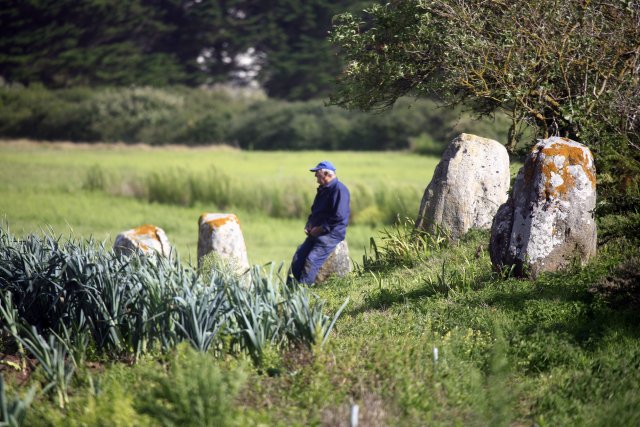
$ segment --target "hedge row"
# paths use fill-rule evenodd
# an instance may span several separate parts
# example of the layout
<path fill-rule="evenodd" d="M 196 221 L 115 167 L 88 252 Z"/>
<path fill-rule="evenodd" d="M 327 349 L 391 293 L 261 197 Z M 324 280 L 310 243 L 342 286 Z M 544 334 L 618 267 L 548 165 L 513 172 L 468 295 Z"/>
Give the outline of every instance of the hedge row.
<path fill-rule="evenodd" d="M 230 144 L 244 149 L 267 150 L 297 150 L 312 149 L 335 150 L 383 150 L 412 148 L 437 155 L 452 137 L 462 131 L 475 133 L 500 140 L 505 138 L 507 125 L 504 120 L 479 122 L 460 115 L 458 111 L 440 107 L 431 100 L 400 100 L 392 110 L 381 113 L 363 113 L 325 106 L 322 100 L 299 102 L 276 101 L 257 94 L 226 90 L 210 90 L 175 87 L 161 89 L 144 87 L 124 88 L 72 88 L 53 91 L 36 85 L 30 87 L 12 86 L 0 87 L 0 137 L 81 142 L 110 142 L 201 145 L 206 144 Z"/>

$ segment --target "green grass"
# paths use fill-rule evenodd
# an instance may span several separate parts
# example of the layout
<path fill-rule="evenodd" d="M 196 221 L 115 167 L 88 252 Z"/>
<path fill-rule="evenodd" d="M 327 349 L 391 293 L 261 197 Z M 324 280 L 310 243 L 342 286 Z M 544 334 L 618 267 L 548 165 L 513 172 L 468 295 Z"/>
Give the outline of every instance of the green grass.
<path fill-rule="evenodd" d="M 1 143 L 3 169 L 2 177 L 11 176 L 13 172 L 27 168 L 39 178 L 54 179 L 44 186 L 59 185 L 61 181 L 72 179 L 81 180 L 88 169 L 98 165 L 117 174 L 141 174 L 181 166 L 192 172 L 203 172 L 209 169 L 212 165 L 233 179 L 253 183 L 265 180 L 277 182 L 282 179 L 308 182 L 312 189 L 316 183 L 308 170 L 323 159 L 330 159 L 338 169 L 338 174 L 344 181 L 374 186 L 383 184 L 406 185 L 426 185 L 439 159 L 400 152 L 335 152 L 307 151 L 297 152 L 275 151 L 264 152 L 242 151 L 224 147 L 202 148 L 188 148 L 176 146 L 158 148 L 140 145 L 94 144 L 89 145 L 57 143 L 32 143 L 22 141 L 18 143 Z"/>
<path fill-rule="evenodd" d="M 600 247 L 598 256 L 585 267 L 576 266 L 564 272 L 543 274 L 535 280 L 508 278 L 492 272 L 486 249 L 487 232 L 473 232 L 459 244 L 433 246 L 430 254 L 405 252 L 405 256 L 414 258 L 413 266 L 377 272 L 363 270 L 315 289 L 334 312 L 348 296 L 351 301 L 335 326 L 331 339 L 323 349 L 283 348 L 253 367 L 244 357 L 216 359 L 210 354 L 200 355 L 184 348 L 165 354 L 150 355 L 131 368 L 115 361 L 104 365 L 105 372 L 91 374 L 101 387 L 97 395 L 80 373 L 65 411 L 56 408 L 55 403 L 42 397 L 28 411 L 28 425 L 78 425 L 89 420 L 113 421 L 116 425 L 155 425 L 175 407 L 183 425 L 200 425 L 202 411 L 234 407 L 224 425 L 347 425 L 351 404 L 359 404 L 361 425 L 506 426 L 510 425 L 575 426 L 638 425 L 640 398 L 636 385 L 640 379 L 640 333 L 637 310 L 630 306 L 612 306 L 604 296 L 590 291 L 591 286 L 615 274 L 620 262 L 638 254 L 637 242 L 618 239 Z M 215 396 L 228 386 L 233 392 L 199 402 L 199 389 Z M 189 416 L 188 405 L 194 405 L 194 413 Z M 120 414 L 129 414 L 125 421 Z"/>
<path fill-rule="evenodd" d="M 636 231 L 640 218 L 637 214 L 621 218 L 599 218 L 601 240 L 597 255 L 587 266 L 574 266 L 563 272 L 542 274 L 534 280 L 515 279 L 493 272 L 487 251 L 488 233 L 473 231 L 460 243 L 450 244 L 427 238 L 418 245 L 403 237 L 402 229 L 378 236 L 371 227 L 351 226 L 349 237 L 353 256 L 355 241 L 368 246 L 368 237 L 375 235 L 382 257 L 345 278 L 333 280 L 313 291 L 327 301 L 328 314 L 335 313 L 347 297 L 350 301 L 335 326 L 326 346 L 312 349 L 293 347 L 269 349 L 258 367 L 242 356 L 217 358 L 179 348 L 169 353 L 151 353 L 132 366 L 113 360 L 96 360 L 71 383 L 68 406 L 62 411 L 53 400 L 39 393 L 27 413 L 27 425 L 156 425 L 166 421 L 174 407 L 182 425 L 200 425 L 202 414 L 226 412 L 225 425 L 347 425 L 352 403 L 360 406 L 360 425 L 507 426 L 631 426 L 640 424 L 640 321 L 636 296 L 620 293 L 617 300 L 593 289 L 620 276 L 619 266 L 640 256 Z M 30 232 L 50 220 L 57 230 L 66 230 L 68 221 L 78 235 L 105 238 L 140 222 L 154 222 L 164 227 L 183 253 L 195 239 L 197 216 L 205 206 L 149 205 L 137 199 L 78 190 L 79 182 L 61 180 L 53 171 L 83 180 L 82 159 L 92 161 L 112 151 L 123 172 L 138 161 L 146 172 L 154 171 L 143 157 L 172 159 L 171 151 L 128 148 L 117 156 L 118 148 L 60 150 L 55 147 L 1 146 L 0 162 L 12 168 L 9 156 L 30 157 L 26 150 L 33 150 L 44 167 L 30 169 L 28 159 L 22 159 L 24 168 L 0 169 L 0 203 L 14 231 Z M 400 153 L 336 153 L 330 157 L 347 183 L 348 169 L 362 173 L 348 178 L 364 185 L 377 179 L 369 165 L 378 162 L 389 175 L 397 168 L 398 182 L 406 179 L 407 185 L 426 185 L 429 159 Z M 251 258 L 263 261 L 288 257 L 299 238 L 300 219 L 273 219 L 255 212 L 239 212 Z M 271 177 L 260 173 L 260 164 L 281 157 L 282 164 L 305 169 L 326 153 L 259 153 L 177 150 L 174 158 L 185 156 L 204 170 L 210 165 L 202 160 L 203 154 L 218 158 L 220 170 L 232 177 L 234 168 L 251 184 Z M 8 378 L 9 395 L 24 394 L 31 383 L 20 385 Z M 67 157 L 46 166 L 47 155 Z M 203 393 L 216 397 L 209 401 L 190 397 Z M 308 180 L 305 170 L 295 179 Z M 107 171 L 111 162 L 101 163 Z"/>
<path fill-rule="evenodd" d="M 234 211 L 240 218 L 251 263 L 258 263 L 289 261 L 296 247 L 303 239 L 304 218 L 275 218 L 267 216 L 260 207 L 253 208 L 250 198 L 238 193 L 230 195 L 246 202 L 242 207 L 218 206 L 197 201 L 189 206 L 147 202 L 144 197 L 135 197 L 144 178 L 154 173 L 174 173 L 180 170 L 205 177 L 212 167 L 228 178 L 238 191 L 251 195 L 254 188 L 276 189 L 287 185 L 311 203 L 317 183 L 308 169 L 322 159 L 329 158 L 337 165 L 340 179 L 352 188 L 354 212 L 360 206 L 360 221 L 349 228 L 347 238 L 352 258 L 360 263 L 369 239 L 383 219 L 377 208 L 364 209 L 371 204 L 391 202 L 398 188 L 415 196 L 407 212 L 416 214 L 422 193 L 437 163 L 435 158 L 397 152 L 385 153 L 323 152 L 246 152 L 225 148 L 199 148 L 187 149 L 180 147 L 150 148 L 146 146 L 39 144 L 23 141 L 19 143 L 0 143 L 0 216 L 7 221 L 13 233 L 23 235 L 50 227 L 58 234 L 81 236 L 112 242 L 119 232 L 147 223 L 162 227 L 183 258 L 195 260 L 197 249 L 197 219 L 202 212 Z M 91 191 L 83 189 L 89 173 L 97 168 L 103 172 L 113 187 L 106 191 Z M 376 190 L 383 200 L 374 201 Z"/>

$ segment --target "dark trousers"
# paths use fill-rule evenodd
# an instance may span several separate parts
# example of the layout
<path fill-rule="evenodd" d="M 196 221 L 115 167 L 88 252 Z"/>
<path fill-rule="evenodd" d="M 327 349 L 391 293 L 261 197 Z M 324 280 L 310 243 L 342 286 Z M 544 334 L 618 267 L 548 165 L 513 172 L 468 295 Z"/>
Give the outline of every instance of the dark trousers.
<path fill-rule="evenodd" d="M 291 273 L 294 279 L 300 283 L 307 284 L 312 284 L 314 283 L 319 270 L 331 254 L 342 239 L 332 237 L 329 235 L 314 237 L 309 236 L 305 240 L 297 249 L 292 261 L 291 268 Z M 287 283 L 292 282 L 289 276 Z"/>

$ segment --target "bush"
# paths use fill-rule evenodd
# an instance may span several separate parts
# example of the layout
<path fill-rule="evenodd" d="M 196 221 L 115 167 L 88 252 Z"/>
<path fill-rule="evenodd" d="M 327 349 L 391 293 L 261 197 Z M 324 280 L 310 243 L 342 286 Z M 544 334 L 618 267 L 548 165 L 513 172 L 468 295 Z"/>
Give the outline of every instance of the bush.
<path fill-rule="evenodd" d="M 209 90 L 174 87 L 162 89 L 145 87 L 121 88 L 77 88 L 50 90 L 36 84 L 26 88 L 17 86 L 0 87 L 0 136 L 6 137 L 87 142 L 114 142 L 160 144 L 230 144 L 253 150 L 388 150 L 408 149 L 412 146 L 411 139 L 423 135 L 444 146 L 458 133 L 464 131 L 505 141 L 507 127 L 502 120 L 478 122 L 465 115 L 459 122 L 460 110 L 440 108 L 434 101 L 401 99 L 391 111 L 375 114 L 351 112 L 335 107 L 326 107 L 321 100 L 302 102 L 288 102 L 237 96 L 221 89 Z"/>
<path fill-rule="evenodd" d="M 169 90 L 142 87 L 138 88 L 104 88 L 100 89 L 76 88 L 55 91 L 45 89 L 41 86 L 34 85 L 27 88 L 17 87 L 4 87 L 0 89 L 0 135 L 7 137 L 22 137 L 46 140 L 65 140 L 81 142 L 143 142 L 155 145 L 170 143 L 193 144 L 212 144 L 224 142 L 228 134 L 228 129 L 231 118 L 245 108 L 245 100 L 234 100 L 225 93 L 175 87 Z"/>
<path fill-rule="evenodd" d="M 351 147 L 345 143 L 346 136 L 352 134 L 354 125 L 348 114 L 334 108 L 325 108 L 320 101 L 298 102 L 268 101 L 252 105 L 243 116 L 238 118 L 232 132 L 232 138 L 242 148 L 260 150 L 304 150 L 360 149 L 364 148 L 359 146 Z"/>
<path fill-rule="evenodd" d="M 246 375 L 242 369 L 224 370 L 217 365 L 211 355 L 197 352 L 188 347 L 179 346 L 174 356 L 167 373 L 158 373 L 152 376 L 152 386 L 138 400 L 137 409 L 139 413 L 148 415 L 160 425 L 167 426 L 220 426 L 241 425 L 237 421 L 239 409 L 234 400 L 246 379 Z"/>

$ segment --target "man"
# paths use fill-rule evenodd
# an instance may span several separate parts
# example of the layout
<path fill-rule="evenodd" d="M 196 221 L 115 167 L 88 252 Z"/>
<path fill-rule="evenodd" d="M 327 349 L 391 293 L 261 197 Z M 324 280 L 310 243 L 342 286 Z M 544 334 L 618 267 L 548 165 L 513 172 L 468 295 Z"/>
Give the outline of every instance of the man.
<path fill-rule="evenodd" d="M 300 283 L 309 284 L 314 283 L 319 270 L 338 244 L 345 238 L 350 211 L 350 193 L 346 186 L 339 181 L 336 175 L 336 169 L 330 161 L 322 161 L 315 167 L 309 170 L 315 173 L 316 180 L 319 185 L 304 232 L 308 236 L 298 248 L 293 258 L 291 266 L 291 276 L 287 279 L 288 284 L 294 279 Z"/>

